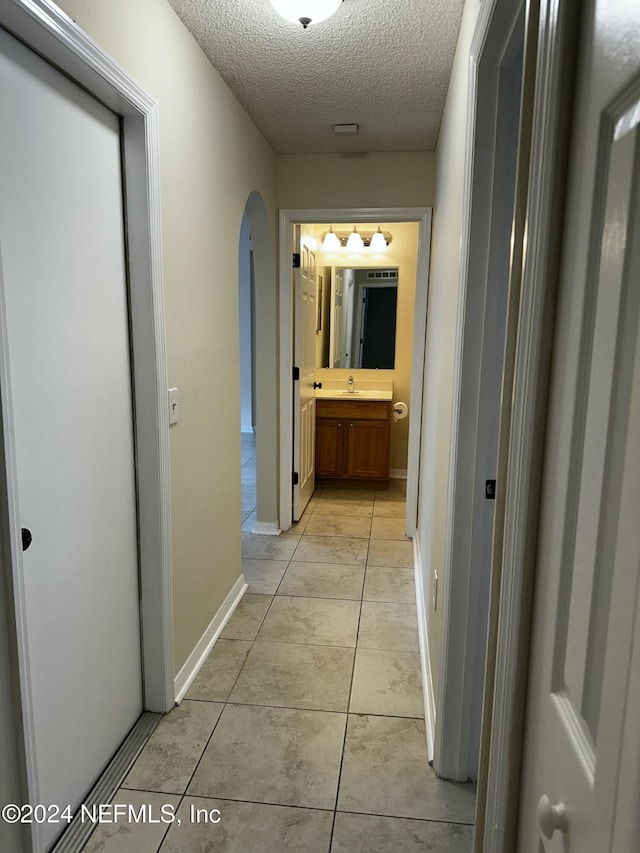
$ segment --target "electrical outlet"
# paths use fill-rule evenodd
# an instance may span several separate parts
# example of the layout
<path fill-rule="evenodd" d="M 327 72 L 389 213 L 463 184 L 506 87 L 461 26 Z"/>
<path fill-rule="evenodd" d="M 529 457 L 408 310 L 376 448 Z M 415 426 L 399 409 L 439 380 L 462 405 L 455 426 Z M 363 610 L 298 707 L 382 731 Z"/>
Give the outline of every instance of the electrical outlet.
<path fill-rule="evenodd" d="M 438 592 L 438 575 L 436 570 L 434 568 L 433 577 L 433 597 L 432 595 L 433 603 L 433 608 L 435 612 L 437 610 Z"/>

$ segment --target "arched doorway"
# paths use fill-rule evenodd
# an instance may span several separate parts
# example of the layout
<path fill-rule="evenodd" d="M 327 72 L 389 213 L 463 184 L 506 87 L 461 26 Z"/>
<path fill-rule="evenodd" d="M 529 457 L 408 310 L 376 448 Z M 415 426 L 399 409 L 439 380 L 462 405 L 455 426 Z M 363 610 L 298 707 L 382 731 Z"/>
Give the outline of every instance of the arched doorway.
<path fill-rule="evenodd" d="M 279 531 L 277 508 L 278 486 L 277 482 L 278 462 L 277 417 L 278 398 L 276 352 L 277 328 L 277 296 L 276 291 L 274 230 L 261 195 L 254 190 L 249 196 L 244 210 L 239 239 L 239 298 L 241 398 L 241 427 L 246 436 L 255 433 L 255 517 L 250 526 L 251 532 L 276 535 Z M 242 506 L 247 507 L 251 496 Z"/>

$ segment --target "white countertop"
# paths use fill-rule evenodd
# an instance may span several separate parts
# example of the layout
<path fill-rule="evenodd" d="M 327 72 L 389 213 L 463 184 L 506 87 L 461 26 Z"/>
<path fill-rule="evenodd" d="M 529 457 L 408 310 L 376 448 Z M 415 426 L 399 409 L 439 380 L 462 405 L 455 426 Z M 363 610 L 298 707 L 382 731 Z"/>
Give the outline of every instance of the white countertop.
<path fill-rule="evenodd" d="M 391 401 L 393 397 L 393 382 L 389 380 L 385 381 L 363 380 L 356 380 L 352 391 L 348 390 L 344 381 L 337 382 L 336 380 L 323 381 L 323 388 L 315 390 L 315 398 L 320 399 L 360 401 Z"/>
<path fill-rule="evenodd" d="M 316 399 L 346 400 L 353 401 L 371 401 L 375 400 L 392 401 L 392 392 L 378 389 L 364 390 L 361 391 L 356 389 L 352 392 L 334 389 L 317 389 L 315 392 Z"/>

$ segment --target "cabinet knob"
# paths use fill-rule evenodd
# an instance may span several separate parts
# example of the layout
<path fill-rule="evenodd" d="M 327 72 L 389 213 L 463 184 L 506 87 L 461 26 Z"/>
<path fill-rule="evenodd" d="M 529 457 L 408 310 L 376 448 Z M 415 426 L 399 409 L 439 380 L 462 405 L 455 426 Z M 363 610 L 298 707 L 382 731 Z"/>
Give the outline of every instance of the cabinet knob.
<path fill-rule="evenodd" d="M 355 424 L 351 423 L 348 425 L 352 428 L 355 426 L 353 425 Z"/>

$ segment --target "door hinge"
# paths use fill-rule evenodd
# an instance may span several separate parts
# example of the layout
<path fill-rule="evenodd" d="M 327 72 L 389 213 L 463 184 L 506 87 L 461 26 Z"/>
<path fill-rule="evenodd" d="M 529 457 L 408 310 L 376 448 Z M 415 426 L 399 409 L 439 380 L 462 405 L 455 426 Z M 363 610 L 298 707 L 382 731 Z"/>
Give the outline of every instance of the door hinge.
<path fill-rule="evenodd" d="M 300 268 L 301 266 L 301 257 L 300 253 L 293 253 L 293 263 L 292 265 L 294 269 Z"/>
<path fill-rule="evenodd" d="M 292 475 L 292 483 L 294 486 L 299 484 L 299 476 L 298 472 L 293 472 Z"/>
<path fill-rule="evenodd" d="M 293 381 L 298 381 L 300 378 L 300 371 L 299 367 L 294 366 L 292 369 L 292 375 Z"/>

